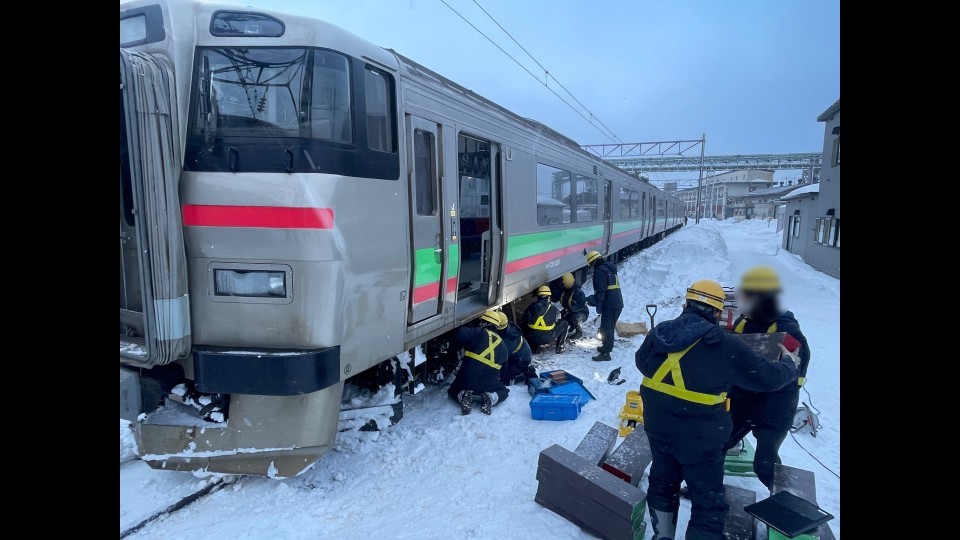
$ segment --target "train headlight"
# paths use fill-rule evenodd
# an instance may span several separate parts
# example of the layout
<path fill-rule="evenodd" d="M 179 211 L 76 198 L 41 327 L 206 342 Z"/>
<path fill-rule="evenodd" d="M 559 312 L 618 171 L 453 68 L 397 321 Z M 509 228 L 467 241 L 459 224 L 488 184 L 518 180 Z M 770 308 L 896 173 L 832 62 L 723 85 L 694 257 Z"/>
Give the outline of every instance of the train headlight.
<path fill-rule="evenodd" d="M 282 271 L 260 271 L 218 269 L 214 270 L 214 290 L 216 296 L 230 296 L 268 298 L 282 298 L 286 296 L 286 273 Z"/>

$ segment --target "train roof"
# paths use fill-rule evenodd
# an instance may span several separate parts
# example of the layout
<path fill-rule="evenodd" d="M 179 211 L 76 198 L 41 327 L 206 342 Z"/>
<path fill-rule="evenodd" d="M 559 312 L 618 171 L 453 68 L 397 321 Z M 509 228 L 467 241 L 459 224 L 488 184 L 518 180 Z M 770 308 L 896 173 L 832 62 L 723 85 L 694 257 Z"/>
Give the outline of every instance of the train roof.
<path fill-rule="evenodd" d="M 448 91 L 473 101 L 485 107 L 491 108 L 514 121 L 544 137 L 579 153 L 611 171 L 640 182 L 650 184 L 630 175 L 625 171 L 589 152 L 583 150 L 577 142 L 540 122 L 517 114 L 489 99 L 453 81 L 392 49 L 385 49 L 397 57 L 408 75 L 418 77 L 430 83 L 442 86 Z"/>

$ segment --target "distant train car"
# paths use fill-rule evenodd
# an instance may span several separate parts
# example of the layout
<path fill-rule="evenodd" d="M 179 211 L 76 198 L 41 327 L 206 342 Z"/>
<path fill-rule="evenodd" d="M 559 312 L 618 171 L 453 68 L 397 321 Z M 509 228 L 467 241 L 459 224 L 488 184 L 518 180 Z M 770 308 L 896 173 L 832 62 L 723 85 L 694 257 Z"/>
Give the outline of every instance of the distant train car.
<path fill-rule="evenodd" d="M 575 142 L 537 122 L 519 116 L 395 52 L 380 48 L 323 21 L 241 7 L 180 0 L 138 0 L 120 5 L 120 377 L 136 375 L 142 391 L 174 392 L 202 406 L 201 419 L 152 415 L 135 425 L 140 454 L 154 468 L 293 477 L 333 446 L 345 379 L 386 370 L 422 378 L 456 355 L 446 346 L 450 332 L 488 309 L 508 305 L 571 270 L 586 278 L 583 253 L 593 248 L 616 259 L 655 241 L 682 224 L 679 200 L 581 150 Z M 425 364 L 398 366 L 397 355 L 420 346 L 429 353 Z"/>

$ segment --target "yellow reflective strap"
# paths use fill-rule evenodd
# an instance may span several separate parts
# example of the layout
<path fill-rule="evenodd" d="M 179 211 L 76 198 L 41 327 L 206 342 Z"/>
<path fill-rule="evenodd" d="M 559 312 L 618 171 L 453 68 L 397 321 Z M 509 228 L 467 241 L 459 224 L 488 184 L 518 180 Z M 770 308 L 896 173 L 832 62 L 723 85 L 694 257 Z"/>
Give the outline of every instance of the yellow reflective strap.
<path fill-rule="evenodd" d="M 618 276 L 614 274 L 615 283 L 607 286 L 607 290 L 618 289 L 620 288 Z"/>
<path fill-rule="evenodd" d="M 547 325 L 545 321 L 545 317 L 547 313 L 549 313 L 550 309 L 554 307 L 552 304 L 550 304 L 544 314 L 538 317 L 536 321 L 532 324 L 528 324 L 529 327 L 533 329 L 538 330 L 548 331 L 554 329 L 555 324 Z"/>
<path fill-rule="evenodd" d="M 798 380 L 798 384 L 801 388 L 804 385 L 806 378 L 804 377 L 799 377 Z"/>
<path fill-rule="evenodd" d="M 497 335 L 487 329 L 488 337 L 488 346 L 484 351 L 479 354 L 469 351 L 465 351 L 465 355 L 497 370 L 501 369 L 501 366 L 495 362 L 495 349 L 502 341 L 499 335 Z"/>
<path fill-rule="evenodd" d="M 746 322 L 746 318 L 744 318 L 740 320 L 740 321 L 736 326 L 735 325 L 734 332 L 738 334 L 742 334 L 743 333 Z"/>
<path fill-rule="evenodd" d="M 726 392 L 716 395 L 707 394 L 679 388 L 662 382 L 655 382 L 648 378 L 644 377 L 641 384 L 647 387 L 683 400 L 710 406 L 725 403 L 727 394 Z"/>
<path fill-rule="evenodd" d="M 668 353 L 667 358 L 651 378 L 643 377 L 641 384 L 647 387 L 686 401 L 707 405 L 717 405 L 726 402 L 726 392 L 716 395 L 687 390 L 684 383 L 679 363 L 682 357 L 700 341 L 699 339 L 681 351 Z M 668 372 L 672 375 L 673 384 L 662 382 Z"/>
<path fill-rule="evenodd" d="M 511 352 L 515 353 L 520 351 L 524 343 L 524 338 L 523 340 L 522 336 L 518 344 L 518 345 L 514 351 Z"/>
<path fill-rule="evenodd" d="M 776 333 L 777 331 L 777 323 L 775 322 L 773 322 L 769 328 L 768 327 L 767 333 Z"/>

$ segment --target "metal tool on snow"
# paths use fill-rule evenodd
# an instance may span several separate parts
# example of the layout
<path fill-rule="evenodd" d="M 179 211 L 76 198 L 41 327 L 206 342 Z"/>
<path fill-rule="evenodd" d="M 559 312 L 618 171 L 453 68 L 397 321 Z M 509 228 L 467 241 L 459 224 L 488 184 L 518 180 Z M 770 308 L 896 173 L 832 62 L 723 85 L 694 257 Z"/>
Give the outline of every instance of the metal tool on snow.
<path fill-rule="evenodd" d="M 625 379 L 621 379 L 620 376 L 621 371 L 621 367 L 617 367 L 610 372 L 607 379 L 608 384 L 615 385 L 619 385 L 625 383 Z"/>
<path fill-rule="evenodd" d="M 816 438 L 818 430 L 821 426 L 819 422 L 818 416 L 814 411 L 814 409 L 805 402 L 801 402 L 802 406 L 798 407 L 794 417 L 793 424 L 790 432 L 795 433 L 805 429 L 809 429 L 812 436 Z"/>

